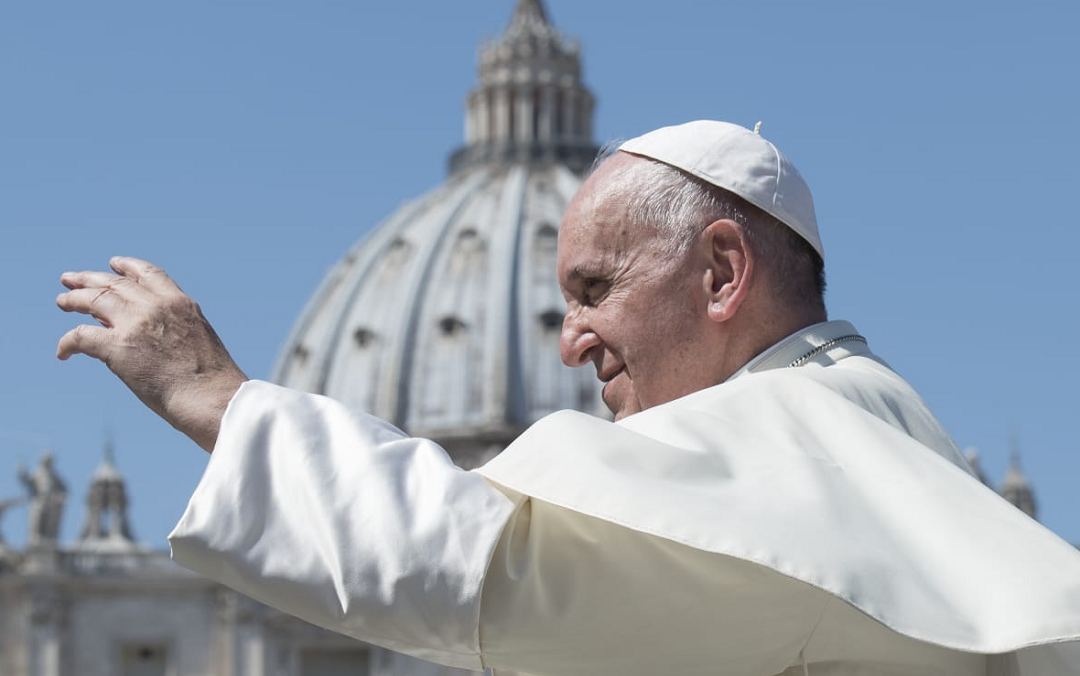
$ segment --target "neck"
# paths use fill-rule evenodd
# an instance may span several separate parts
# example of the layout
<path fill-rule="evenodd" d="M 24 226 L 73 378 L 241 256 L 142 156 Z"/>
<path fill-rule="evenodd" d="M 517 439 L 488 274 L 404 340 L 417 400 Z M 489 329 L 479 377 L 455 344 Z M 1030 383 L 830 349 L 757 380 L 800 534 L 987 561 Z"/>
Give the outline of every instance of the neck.
<path fill-rule="evenodd" d="M 724 357 L 717 382 L 723 382 L 758 355 L 785 338 L 807 327 L 828 320 L 825 311 L 790 311 L 766 313 L 756 316 L 741 316 L 741 322 L 727 328 L 727 334 L 724 347 L 721 351 Z"/>

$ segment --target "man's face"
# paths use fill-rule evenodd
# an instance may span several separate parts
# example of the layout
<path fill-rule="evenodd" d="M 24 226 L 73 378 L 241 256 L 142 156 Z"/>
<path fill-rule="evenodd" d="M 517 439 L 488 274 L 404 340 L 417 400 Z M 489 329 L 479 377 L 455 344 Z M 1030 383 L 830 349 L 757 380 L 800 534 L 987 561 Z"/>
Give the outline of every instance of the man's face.
<path fill-rule="evenodd" d="M 626 163 L 644 161 L 621 153 L 606 161 L 590 178 L 571 202 L 560 228 L 557 269 L 559 282 L 568 305 L 561 338 L 561 356 L 566 365 L 581 366 L 591 362 L 604 386 L 602 398 L 618 419 L 714 384 L 708 379 L 706 328 L 708 324 L 704 286 L 693 246 L 689 254 L 678 256 L 667 254 L 657 234 L 632 230 L 625 217 L 625 190 L 617 176 Z"/>

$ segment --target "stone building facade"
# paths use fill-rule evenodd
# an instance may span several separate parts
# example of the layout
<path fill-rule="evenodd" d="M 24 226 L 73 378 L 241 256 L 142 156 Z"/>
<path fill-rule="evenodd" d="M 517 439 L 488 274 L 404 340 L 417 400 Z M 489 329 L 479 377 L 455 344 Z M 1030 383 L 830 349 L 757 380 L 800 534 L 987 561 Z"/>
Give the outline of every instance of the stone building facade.
<path fill-rule="evenodd" d="M 63 545 L 45 531 L 34 513 L 57 500 L 64 486 L 48 458 L 34 474 L 50 474 L 55 481 L 53 493 L 34 492 L 28 499 L 31 529 L 26 547 L 20 550 L 4 544 L 0 533 L 0 676 L 371 676 L 432 675 L 441 673 L 436 666 L 376 648 L 318 628 L 270 608 L 174 565 L 166 551 L 149 550 L 136 541 L 128 524 L 126 484 L 108 454 L 90 482 L 83 530 L 75 544 Z"/>

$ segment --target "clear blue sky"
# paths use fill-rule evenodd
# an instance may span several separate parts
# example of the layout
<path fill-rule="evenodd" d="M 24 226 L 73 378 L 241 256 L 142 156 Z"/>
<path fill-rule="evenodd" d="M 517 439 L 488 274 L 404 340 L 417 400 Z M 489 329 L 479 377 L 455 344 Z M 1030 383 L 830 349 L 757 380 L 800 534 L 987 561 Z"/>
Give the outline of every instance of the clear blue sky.
<path fill-rule="evenodd" d="M 502 32 L 513 0 L 354 2 L 6 2 L 0 9 L 0 269 L 2 384 L 0 391 L 0 497 L 17 494 L 16 463 L 36 464 L 43 448 L 52 448 L 71 491 L 63 531 L 69 541 L 79 530 L 88 479 L 98 463 L 107 429 L 115 435 L 118 464 L 129 480 L 136 535 L 160 548 L 205 465 L 205 454 L 146 410 L 99 364 L 81 357 L 64 364 L 53 359 L 56 339 L 77 321 L 53 308 L 61 270 L 104 267 L 112 254 L 138 255 L 163 265 L 198 300 L 242 366 L 252 376 L 265 378 L 290 325 L 328 267 L 376 222 L 443 180 L 445 156 L 462 141 L 462 101 L 474 82 L 477 44 Z M 597 138 L 628 137 L 662 125 L 708 116 L 763 127 L 764 133 L 794 159 L 814 189 L 828 257 L 830 315 L 854 321 L 873 346 L 919 389 L 962 446 L 976 446 L 995 482 L 1005 475 L 1010 435 L 1018 434 L 1024 469 L 1035 484 L 1044 523 L 1067 539 L 1080 543 L 1080 445 L 1075 431 L 1080 394 L 1076 198 L 1080 176 L 1080 3 L 1068 0 L 871 3 L 808 2 L 736 3 L 669 0 L 663 3 L 547 0 L 555 25 L 583 43 L 586 79 L 598 97 Z M 25 537 L 25 509 L 8 513 L 3 534 L 17 544 Z"/>

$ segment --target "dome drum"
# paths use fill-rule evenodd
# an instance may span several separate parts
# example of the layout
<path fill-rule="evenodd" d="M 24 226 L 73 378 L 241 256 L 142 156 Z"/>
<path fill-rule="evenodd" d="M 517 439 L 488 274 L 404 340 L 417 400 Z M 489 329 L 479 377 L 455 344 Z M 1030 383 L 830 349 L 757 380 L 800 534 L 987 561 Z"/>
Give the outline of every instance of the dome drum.
<path fill-rule="evenodd" d="M 477 166 L 493 164 L 529 163 L 547 163 L 564 165 L 575 173 L 581 174 L 588 170 L 599 152 L 599 147 L 591 143 L 575 144 L 571 143 L 553 144 L 534 142 L 523 144 L 508 144 L 489 141 L 462 147 L 453 152 L 448 161 L 448 171 L 452 174 Z"/>

